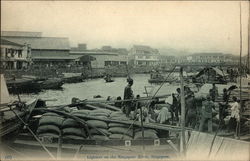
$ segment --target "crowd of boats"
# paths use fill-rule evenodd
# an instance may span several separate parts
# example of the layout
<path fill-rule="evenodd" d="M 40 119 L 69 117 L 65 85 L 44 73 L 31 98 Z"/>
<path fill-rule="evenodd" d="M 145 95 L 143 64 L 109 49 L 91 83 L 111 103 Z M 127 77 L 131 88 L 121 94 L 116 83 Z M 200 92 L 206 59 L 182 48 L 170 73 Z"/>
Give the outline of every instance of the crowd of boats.
<path fill-rule="evenodd" d="M 4 86 L 5 82 L 3 75 L 1 75 L 1 107 L 0 111 L 1 117 L 1 130 L 0 132 L 2 141 L 13 143 L 14 140 L 22 138 L 29 140 L 37 141 L 42 148 L 51 156 L 54 157 L 43 144 L 42 138 L 50 138 L 50 144 L 58 143 L 61 150 L 63 143 L 67 143 L 84 144 L 86 140 L 92 140 L 94 145 L 98 139 L 103 141 L 112 140 L 136 140 L 136 138 L 143 141 L 143 146 L 147 140 L 157 140 L 166 139 L 174 152 L 179 151 L 180 147 L 180 133 L 183 129 L 178 121 L 167 124 L 162 122 L 139 119 L 131 119 L 127 118 L 120 107 L 121 103 L 128 100 L 117 99 L 113 100 L 104 100 L 100 99 L 86 100 L 80 100 L 76 98 L 72 98 L 71 104 L 56 106 L 46 106 L 46 100 L 35 99 L 30 102 L 22 102 L 20 98 L 14 102 L 10 102 L 8 95 L 9 92 L 14 93 L 27 92 L 44 89 L 58 89 L 65 83 L 72 83 L 81 82 L 86 79 L 80 74 L 65 74 L 64 78 L 40 79 L 28 76 L 23 76 L 22 79 L 14 78 L 6 81 L 6 86 Z M 231 82 L 230 74 L 216 68 L 205 68 L 198 73 L 184 74 L 184 80 L 186 87 L 192 85 L 191 90 L 195 92 L 195 96 L 200 97 L 206 97 L 209 93 L 210 85 L 215 83 L 219 90 L 219 96 L 216 101 L 217 103 L 222 102 L 222 93 L 223 89 L 231 87 L 232 85 L 236 86 L 231 93 L 230 102 L 233 96 L 237 96 L 244 105 L 244 123 L 248 129 L 250 124 L 249 87 L 250 79 L 248 75 L 240 79 L 240 83 L 235 79 L 236 82 Z M 160 111 L 171 106 L 171 103 L 165 101 L 172 95 L 156 95 L 158 88 L 146 97 L 142 97 L 134 98 L 133 101 L 137 101 L 143 102 L 146 107 L 153 102 L 157 102 L 156 108 Z M 178 76 L 172 75 L 175 69 L 167 73 L 159 71 L 152 71 L 148 82 L 161 84 L 168 83 L 181 83 L 181 79 Z M 250 141 L 250 132 L 247 128 L 241 138 L 246 141 Z M 110 74 L 104 77 L 105 82 L 111 82 L 115 81 Z M 63 126 L 63 121 L 58 124 L 58 120 L 67 120 L 69 124 Z M 191 132 L 196 129 L 185 127 L 186 131 Z M 42 119 L 43 117 L 50 118 L 60 118 L 57 120 Z M 144 116 L 142 116 L 145 111 L 139 111 L 139 118 Z M 84 129 L 84 134 L 78 130 L 76 129 Z M 225 133 L 220 135 L 232 137 Z M 71 130 L 68 129 L 63 131 L 64 128 L 71 128 Z"/>

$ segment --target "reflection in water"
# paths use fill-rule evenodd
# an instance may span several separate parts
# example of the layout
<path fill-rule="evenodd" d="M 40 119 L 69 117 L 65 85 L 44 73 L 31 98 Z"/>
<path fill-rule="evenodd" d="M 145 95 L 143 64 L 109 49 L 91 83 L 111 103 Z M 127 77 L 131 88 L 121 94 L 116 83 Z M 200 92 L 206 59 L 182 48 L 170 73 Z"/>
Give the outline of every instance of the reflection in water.
<path fill-rule="evenodd" d="M 47 105 L 59 105 L 72 103 L 71 102 L 72 97 L 76 97 L 80 99 L 93 99 L 94 94 L 95 95 L 100 95 L 105 99 L 109 96 L 114 97 L 121 96 L 123 99 L 123 91 L 126 85 L 127 85 L 126 79 L 127 78 L 124 77 L 120 78 L 115 78 L 115 82 L 107 83 L 102 79 L 87 80 L 86 82 L 77 83 L 71 84 L 64 84 L 62 90 L 45 90 L 37 94 L 21 94 L 20 96 L 22 101 L 26 101 L 33 98 L 50 99 L 56 99 L 56 101 L 49 101 L 48 100 Z M 145 74 L 139 74 L 131 76 L 134 80 L 134 84 L 132 87 L 135 97 L 138 93 L 142 96 L 146 96 L 145 91 L 145 86 L 152 86 L 151 88 L 147 88 L 149 93 L 153 88 L 157 88 L 160 86 L 158 85 L 150 84 L 148 83 L 149 75 Z M 175 91 L 176 87 L 177 86 L 172 86 L 168 84 L 165 84 L 159 92 L 159 94 L 169 94 Z M 13 100 L 17 100 L 17 96 L 16 96 L 11 95 Z"/>

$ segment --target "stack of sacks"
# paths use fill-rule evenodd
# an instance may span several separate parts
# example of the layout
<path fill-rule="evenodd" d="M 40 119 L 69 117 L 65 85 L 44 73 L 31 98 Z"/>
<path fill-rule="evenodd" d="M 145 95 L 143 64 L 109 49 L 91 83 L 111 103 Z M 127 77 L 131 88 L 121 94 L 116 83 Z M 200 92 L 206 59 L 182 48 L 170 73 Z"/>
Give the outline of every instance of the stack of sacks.
<path fill-rule="evenodd" d="M 74 120 L 70 118 L 68 118 L 64 120 L 62 124 L 62 134 L 63 138 L 71 139 L 75 139 L 82 140 L 86 139 L 88 135 L 85 128 L 81 124 Z"/>
<path fill-rule="evenodd" d="M 106 119 L 110 116 L 111 112 L 110 110 L 104 109 L 97 109 L 95 110 L 89 111 L 88 117 L 89 116 L 103 119 Z"/>
<path fill-rule="evenodd" d="M 158 139 L 159 138 L 157 134 L 157 131 L 156 131 L 152 129 L 144 129 L 144 139 Z M 142 134 L 141 128 L 139 128 L 135 130 L 135 134 L 134 139 L 137 140 L 143 139 Z"/>
<path fill-rule="evenodd" d="M 106 122 L 98 120 L 90 120 L 86 121 L 89 126 L 90 130 L 90 133 L 92 137 L 92 139 L 97 140 L 106 140 L 110 139 L 108 137 L 110 134 L 108 130 L 107 131 L 108 127 L 108 126 Z"/>
<path fill-rule="evenodd" d="M 74 116 L 81 117 L 79 118 L 86 119 L 82 116 L 88 116 L 90 112 L 90 110 L 74 110 L 76 111 L 72 111 L 71 114 Z"/>
<path fill-rule="evenodd" d="M 37 131 L 38 136 L 48 136 L 52 137 L 57 138 L 59 137 L 60 131 L 64 118 L 58 115 L 59 114 L 51 113 L 46 113 L 40 118 L 39 123 L 39 125 Z"/>
<path fill-rule="evenodd" d="M 108 136 L 110 137 L 108 138 L 112 139 L 127 140 L 132 140 L 133 138 L 132 139 L 133 135 L 133 130 L 130 128 L 129 130 L 129 125 L 127 125 L 119 123 L 109 123 L 109 127 L 108 131 L 112 134 Z"/>
<path fill-rule="evenodd" d="M 130 119 L 126 117 L 126 116 L 123 112 L 119 111 L 115 111 L 117 112 L 112 112 L 109 117 L 110 119 L 114 120 L 118 120 L 125 121 L 130 120 Z"/>

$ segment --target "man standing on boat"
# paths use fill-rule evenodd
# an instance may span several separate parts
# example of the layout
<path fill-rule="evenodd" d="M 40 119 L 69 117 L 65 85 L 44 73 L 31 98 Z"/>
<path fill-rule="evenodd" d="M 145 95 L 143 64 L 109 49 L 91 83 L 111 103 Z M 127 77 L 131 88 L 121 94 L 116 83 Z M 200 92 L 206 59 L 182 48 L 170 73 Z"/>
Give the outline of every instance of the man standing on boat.
<path fill-rule="evenodd" d="M 233 99 L 233 103 L 230 104 L 231 108 L 231 114 L 230 119 L 228 125 L 228 132 L 235 131 L 236 129 L 236 137 L 238 132 L 238 129 L 235 128 L 237 128 L 237 124 L 240 120 L 240 114 L 239 116 L 240 109 L 240 105 L 237 101 L 237 98 L 235 97 L 231 98 Z"/>
<path fill-rule="evenodd" d="M 212 90 L 211 88 L 209 92 L 212 100 L 214 103 L 216 98 L 217 98 L 218 94 L 218 89 L 215 85 L 215 83 L 213 83 L 213 85 Z"/>
<path fill-rule="evenodd" d="M 215 105 L 214 104 L 212 100 L 211 102 L 211 97 L 208 95 L 205 101 L 203 101 L 202 106 L 202 115 L 201 122 L 199 127 L 199 131 L 203 131 L 205 123 L 207 122 L 208 124 L 208 132 L 211 133 L 212 131 L 212 109 L 215 109 Z"/>
<path fill-rule="evenodd" d="M 131 79 L 127 79 L 128 85 L 125 87 L 124 92 L 124 100 L 133 99 L 134 97 L 133 92 L 131 86 L 132 88 L 133 83 L 133 79 L 129 78 Z M 127 117 L 129 117 L 129 115 L 131 111 L 133 104 L 134 103 L 130 100 L 131 101 L 125 101 L 124 104 L 124 108 L 126 116 Z"/>

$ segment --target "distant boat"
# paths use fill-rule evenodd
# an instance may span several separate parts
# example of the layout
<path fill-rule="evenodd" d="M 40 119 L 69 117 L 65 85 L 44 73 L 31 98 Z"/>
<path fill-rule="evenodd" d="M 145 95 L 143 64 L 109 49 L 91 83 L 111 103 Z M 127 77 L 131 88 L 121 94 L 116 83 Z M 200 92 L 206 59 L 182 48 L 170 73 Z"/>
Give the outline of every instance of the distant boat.
<path fill-rule="evenodd" d="M 42 81 L 39 82 L 39 85 L 41 89 L 61 89 L 63 84 L 64 84 L 63 80 L 59 78 L 49 78 L 49 79 Z"/>
<path fill-rule="evenodd" d="M 108 75 L 104 77 L 104 79 L 106 82 L 107 83 L 114 82 L 114 78 L 113 80 L 110 75 Z"/>

